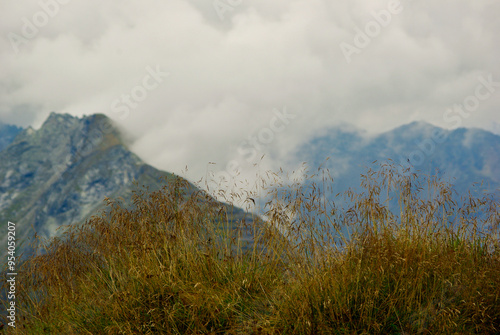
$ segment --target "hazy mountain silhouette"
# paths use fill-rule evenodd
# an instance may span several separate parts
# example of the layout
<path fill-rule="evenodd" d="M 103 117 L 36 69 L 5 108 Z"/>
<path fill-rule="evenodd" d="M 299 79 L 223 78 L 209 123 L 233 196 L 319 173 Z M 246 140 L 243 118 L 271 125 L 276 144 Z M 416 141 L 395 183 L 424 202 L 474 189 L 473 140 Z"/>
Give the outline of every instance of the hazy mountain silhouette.
<path fill-rule="evenodd" d="M 328 129 L 299 147 L 291 157 L 291 161 L 300 162 L 307 162 L 312 170 L 317 168 L 327 157 L 331 158 L 322 165 L 328 168 L 334 177 L 336 190 L 343 191 L 350 187 L 355 187 L 360 184 L 360 175 L 366 172 L 366 167 L 377 168 L 373 161 L 385 162 L 390 159 L 413 172 L 431 175 L 437 175 L 444 180 L 452 183 L 459 194 L 468 192 L 475 183 L 483 183 L 475 188 L 481 192 L 500 193 L 500 136 L 484 130 L 460 128 L 453 130 L 446 130 L 424 122 L 414 122 L 372 137 L 364 136 L 361 132 L 354 129 L 346 130 L 340 127 Z"/>

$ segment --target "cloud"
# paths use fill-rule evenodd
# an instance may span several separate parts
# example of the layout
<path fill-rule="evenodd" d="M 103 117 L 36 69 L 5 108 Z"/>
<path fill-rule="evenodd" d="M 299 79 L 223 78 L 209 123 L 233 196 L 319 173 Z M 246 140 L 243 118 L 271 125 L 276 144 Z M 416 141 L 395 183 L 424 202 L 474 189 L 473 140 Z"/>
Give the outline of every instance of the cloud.
<path fill-rule="evenodd" d="M 4 3 L 2 9 L 0 52 L 0 119 L 5 122 L 38 127 L 52 110 L 76 115 L 104 113 L 115 119 L 138 139 L 132 149 L 147 161 L 164 170 L 178 172 L 188 164 L 188 178 L 197 179 L 206 172 L 208 162 L 217 162 L 216 168 L 225 170 L 229 162 L 237 161 L 243 166 L 255 164 L 241 154 L 248 139 L 269 128 L 275 110 L 285 109 L 297 116 L 280 133 L 274 133 L 272 142 L 259 145 L 259 154 L 265 155 L 264 167 L 277 167 L 290 150 L 326 127 L 349 122 L 373 134 L 416 120 L 425 120 L 444 127 L 451 127 L 443 118 L 446 109 L 463 102 L 478 86 L 478 77 L 492 75 L 495 81 L 500 81 L 499 55 L 500 3 L 491 0 L 467 1 L 400 1 L 400 12 L 380 20 L 394 1 L 365 1 L 333 2 L 325 0 L 227 1 L 175 0 L 169 1 L 149 0 L 138 2 L 127 0 L 105 3 L 95 1 L 42 0 Z M 461 125 L 488 128 L 497 117 L 500 104 L 500 91 L 483 101 L 471 117 L 461 119 Z M 170 73 L 153 90 L 148 68 Z M 340 46 L 344 42 L 358 49 L 349 64 Z M 367 34 L 367 28 L 371 36 L 367 45 L 359 48 L 359 34 Z M 32 38 L 23 37 L 31 23 L 35 27 Z M 12 42 L 13 33 L 26 39 L 21 44 Z M 215 5 L 226 4 L 222 13 Z"/>

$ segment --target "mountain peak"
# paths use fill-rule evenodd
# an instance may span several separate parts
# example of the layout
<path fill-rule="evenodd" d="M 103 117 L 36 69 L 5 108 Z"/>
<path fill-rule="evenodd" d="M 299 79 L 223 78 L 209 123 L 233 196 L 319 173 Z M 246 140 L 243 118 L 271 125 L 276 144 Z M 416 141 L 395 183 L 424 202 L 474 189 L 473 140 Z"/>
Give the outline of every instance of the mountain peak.
<path fill-rule="evenodd" d="M 87 116 L 81 118 L 66 114 L 60 114 L 52 112 L 40 128 L 36 130 L 29 128 L 22 131 L 15 139 L 12 143 L 9 154 L 18 157 L 22 156 L 25 161 L 31 161 L 34 157 L 38 157 L 49 164 L 54 166 L 63 165 L 57 170 L 65 170 L 69 165 L 78 164 L 83 161 L 85 157 L 104 152 L 116 146 L 120 146 L 126 149 L 126 146 L 122 140 L 120 132 L 112 120 L 102 114 L 98 114 Z"/>
<path fill-rule="evenodd" d="M 106 115 L 102 114 L 95 114 L 87 116 L 84 116 L 80 118 L 66 113 L 61 113 L 51 112 L 47 119 L 45 121 L 40 129 L 48 128 L 52 129 L 56 128 L 57 129 L 64 130 L 64 127 L 70 128 L 80 125 L 85 125 L 88 127 L 97 127 L 103 128 L 102 131 L 108 133 L 113 131 L 115 127 L 111 119 L 109 119 Z M 73 129 L 66 129 L 71 130 Z"/>
<path fill-rule="evenodd" d="M 403 131 L 412 130 L 419 131 L 437 128 L 437 127 L 427 122 L 419 120 L 415 121 L 413 121 L 407 124 L 402 125 L 394 129 L 395 130 L 399 129 Z"/>
<path fill-rule="evenodd" d="M 16 140 L 0 152 L 0 223 L 9 220 L 18 224 L 21 240 L 32 235 L 32 226 L 40 237 L 57 236 L 56 229 L 64 224 L 80 223 L 101 210 L 105 197 L 131 199 L 132 191 L 143 185 L 150 187 L 151 191 L 158 190 L 161 185 L 160 179 L 172 178 L 172 174 L 158 170 L 144 163 L 122 143 L 119 130 L 109 118 L 101 114 L 86 116 L 80 118 L 65 114 L 52 113 L 39 130 L 29 128 L 17 136 Z M 1 243 L 6 243 L 5 225 L 0 235 L 5 237 Z M 237 209 L 234 213 L 244 218 L 242 210 Z M 194 193 L 195 187 L 189 183 L 189 191 Z"/>
<path fill-rule="evenodd" d="M 62 114 L 54 112 L 51 112 L 50 114 L 43 124 L 41 128 L 54 127 L 70 127 L 75 124 L 78 120 L 78 118 L 73 116 L 69 114 Z"/>
<path fill-rule="evenodd" d="M 46 122 L 49 121 L 55 120 L 60 121 L 65 120 L 78 119 L 78 118 L 67 113 L 58 113 L 54 111 L 52 111 L 46 121 Z"/>
<path fill-rule="evenodd" d="M 160 176 L 168 174 L 147 167 L 137 156 L 130 152 L 120 139 L 120 132 L 109 118 L 102 114 L 80 117 L 52 112 L 39 129 L 27 128 L 6 148 L 0 152 L 0 194 L 7 194 L 0 199 L 1 219 L 5 215 L 26 225 L 44 226 L 45 233 L 52 234 L 54 229 L 64 222 L 69 223 L 74 220 L 80 221 L 100 205 L 105 196 L 111 197 L 131 189 L 134 180 L 147 182 L 150 178 L 156 182 Z"/>
<path fill-rule="evenodd" d="M 80 118 L 69 114 L 61 114 L 52 112 L 42 126 L 37 132 L 40 137 L 53 137 L 54 135 L 63 136 L 67 136 L 73 138 L 84 138 L 86 137 L 96 142 L 96 138 L 102 139 L 106 138 L 111 139 L 115 142 L 121 142 L 120 137 L 120 133 L 112 120 L 103 114 L 94 114 Z"/>
<path fill-rule="evenodd" d="M 437 135 L 442 136 L 448 133 L 448 130 L 439 127 L 431 124 L 424 121 L 414 121 L 410 123 L 402 125 L 390 131 L 384 133 L 380 135 L 381 138 L 394 137 L 402 139 L 414 139 L 418 140 L 422 138 L 430 138 Z"/>

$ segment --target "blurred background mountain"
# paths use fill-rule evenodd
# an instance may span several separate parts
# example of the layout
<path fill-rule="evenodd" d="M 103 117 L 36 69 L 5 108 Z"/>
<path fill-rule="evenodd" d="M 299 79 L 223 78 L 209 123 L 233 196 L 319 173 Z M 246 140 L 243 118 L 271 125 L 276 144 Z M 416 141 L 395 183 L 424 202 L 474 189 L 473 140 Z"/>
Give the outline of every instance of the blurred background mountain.
<path fill-rule="evenodd" d="M 471 188 L 483 193 L 500 193 L 500 136 L 484 130 L 471 128 L 459 128 L 452 130 L 446 130 L 424 122 L 414 122 L 372 137 L 366 137 L 360 131 L 346 127 L 331 128 L 326 130 L 298 148 L 291 157 L 290 161 L 299 162 L 306 162 L 311 169 L 315 169 L 321 165 L 329 170 L 334 179 L 334 188 L 339 191 L 345 191 L 348 187 L 359 188 L 361 174 L 365 174 L 368 167 L 373 168 L 373 161 L 381 163 L 391 159 L 403 169 L 429 175 L 436 175 L 443 180 L 452 183 L 458 194 L 466 194 Z"/>

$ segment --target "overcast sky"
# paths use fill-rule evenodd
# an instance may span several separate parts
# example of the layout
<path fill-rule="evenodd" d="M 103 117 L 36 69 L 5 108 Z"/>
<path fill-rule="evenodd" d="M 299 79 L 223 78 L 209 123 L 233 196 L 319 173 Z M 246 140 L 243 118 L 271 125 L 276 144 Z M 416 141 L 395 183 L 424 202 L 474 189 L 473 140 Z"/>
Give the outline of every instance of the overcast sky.
<path fill-rule="evenodd" d="M 500 133 L 499 115 L 500 97 L 500 2 L 496 0 L 333 1 L 329 0 L 173 0 L 164 1 L 29 0 L 25 1 L 2 1 L 0 27 L 0 121 L 38 128 L 51 111 L 78 115 L 104 113 L 116 120 L 136 138 L 132 149 L 149 163 L 164 170 L 178 172 L 187 165 L 191 179 L 204 174 L 210 161 L 218 164 L 210 170 L 227 170 L 227 162 L 252 165 L 263 155 L 270 158 L 263 165 L 276 167 L 291 149 L 327 127 L 349 123 L 372 135 L 418 119 L 443 127 L 479 127 Z"/>

